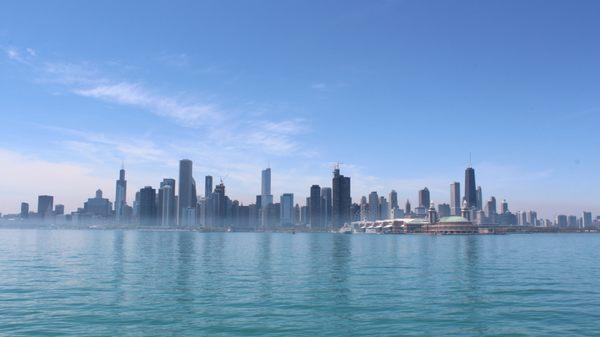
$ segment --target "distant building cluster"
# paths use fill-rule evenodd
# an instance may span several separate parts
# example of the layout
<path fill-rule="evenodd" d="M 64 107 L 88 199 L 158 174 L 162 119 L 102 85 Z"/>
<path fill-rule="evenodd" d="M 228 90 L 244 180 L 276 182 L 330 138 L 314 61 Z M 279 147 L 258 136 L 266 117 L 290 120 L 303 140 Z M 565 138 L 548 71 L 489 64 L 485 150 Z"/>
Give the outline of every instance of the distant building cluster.
<path fill-rule="evenodd" d="M 246 205 L 228 196 L 222 179 L 216 185 L 212 176 L 205 176 L 203 194 L 199 195 L 193 172 L 192 160 L 184 159 L 179 162 L 179 179 L 164 178 L 157 187 L 145 186 L 135 193 L 135 199 L 129 204 L 127 198 L 127 184 L 125 168 L 121 168 L 115 187 L 115 198 L 113 203 L 99 190 L 77 210 L 65 215 L 64 205 L 54 203 L 54 196 L 42 195 L 38 197 L 37 212 L 33 212 L 28 203 L 22 202 L 19 214 L 5 215 L 4 219 L 49 223 L 81 225 L 101 225 L 174 228 L 202 228 L 210 230 L 271 230 L 300 227 L 316 231 L 338 230 L 347 225 L 366 232 L 375 229 L 383 230 L 385 226 L 394 231 L 408 231 L 415 230 L 445 233 L 469 233 L 474 230 L 472 226 L 480 228 L 499 226 L 554 227 L 561 228 L 596 228 L 600 223 L 600 217 L 593 219 L 591 212 L 583 212 L 581 216 L 569 215 L 558 215 L 554 220 L 538 218 L 536 211 L 510 212 L 506 199 L 500 202 L 493 196 L 484 202 L 482 187 L 476 185 L 475 170 L 469 166 L 465 171 L 463 196 L 460 182 L 450 183 L 450 202 L 436 205 L 432 202 L 430 190 L 426 187 L 418 191 L 418 202 L 414 207 L 408 199 L 401 208 L 396 190 L 390 191 L 387 197 L 375 191 L 361 197 L 359 203 L 353 203 L 351 196 L 351 179 L 341 174 L 339 164 L 334 168 L 331 186 L 312 185 L 302 206 L 292 193 L 284 193 L 275 201 L 271 191 L 271 168 L 262 171 L 260 193 L 254 202 Z"/>

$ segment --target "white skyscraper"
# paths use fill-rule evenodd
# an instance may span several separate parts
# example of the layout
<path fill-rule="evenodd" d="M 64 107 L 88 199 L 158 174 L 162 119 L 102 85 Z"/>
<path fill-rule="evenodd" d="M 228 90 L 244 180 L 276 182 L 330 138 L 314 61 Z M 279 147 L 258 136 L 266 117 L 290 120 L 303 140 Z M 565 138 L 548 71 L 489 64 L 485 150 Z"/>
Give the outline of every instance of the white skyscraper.
<path fill-rule="evenodd" d="M 272 169 L 268 168 L 262 171 L 261 180 L 261 223 L 263 228 L 267 226 L 268 222 L 268 209 L 273 203 L 273 197 L 271 194 L 271 170 Z"/>

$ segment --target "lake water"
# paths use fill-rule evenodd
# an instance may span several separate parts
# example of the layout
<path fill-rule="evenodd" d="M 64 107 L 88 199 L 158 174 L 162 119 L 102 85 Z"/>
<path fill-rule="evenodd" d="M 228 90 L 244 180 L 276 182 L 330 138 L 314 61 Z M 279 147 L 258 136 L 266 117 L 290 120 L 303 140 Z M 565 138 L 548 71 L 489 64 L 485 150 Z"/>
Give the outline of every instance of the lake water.
<path fill-rule="evenodd" d="M 538 335 L 551 336 L 600 336 L 600 234 L 558 234 L 470 236 L 298 234 L 43 230 L 5 230 L 0 230 L 0 336 L 54 336 L 67 335 L 90 336 L 291 336 L 410 335 L 423 336 Z"/>

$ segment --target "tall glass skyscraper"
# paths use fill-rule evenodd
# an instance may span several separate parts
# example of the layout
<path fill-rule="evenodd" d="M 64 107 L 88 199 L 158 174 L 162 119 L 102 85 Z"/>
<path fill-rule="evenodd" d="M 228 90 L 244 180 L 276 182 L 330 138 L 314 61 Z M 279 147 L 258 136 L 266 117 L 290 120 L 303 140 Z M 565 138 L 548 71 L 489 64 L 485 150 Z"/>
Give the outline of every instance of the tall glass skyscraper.
<path fill-rule="evenodd" d="M 475 172 L 472 167 L 468 167 L 465 171 L 465 199 L 467 203 L 467 208 L 477 208 L 477 195 L 475 179 Z"/>
<path fill-rule="evenodd" d="M 117 223 L 123 220 L 125 215 L 126 199 L 127 182 L 125 179 L 125 170 L 123 166 L 119 173 L 119 178 L 116 182 L 115 205 L 115 216 Z"/>
<path fill-rule="evenodd" d="M 340 174 L 340 170 L 337 165 L 333 173 L 332 186 L 331 213 L 331 222 L 334 227 L 340 227 L 351 221 L 351 182 L 350 178 Z"/>
<path fill-rule="evenodd" d="M 187 220 L 185 218 L 188 213 L 188 209 L 196 207 L 194 202 L 192 202 L 196 199 L 195 192 L 195 183 L 193 179 L 193 167 L 192 161 L 187 159 L 180 160 L 179 173 L 179 188 L 178 211 L 178 224 L 182 225 L 187 223 Z"/>
<path fill-rule="evenodd" d="M 461 214 L 461 199 L 460 184 L 459 182 L 455 182 L 450 185 L 450 200 L 451 214 L 455 216 L 460 216 Z"/>

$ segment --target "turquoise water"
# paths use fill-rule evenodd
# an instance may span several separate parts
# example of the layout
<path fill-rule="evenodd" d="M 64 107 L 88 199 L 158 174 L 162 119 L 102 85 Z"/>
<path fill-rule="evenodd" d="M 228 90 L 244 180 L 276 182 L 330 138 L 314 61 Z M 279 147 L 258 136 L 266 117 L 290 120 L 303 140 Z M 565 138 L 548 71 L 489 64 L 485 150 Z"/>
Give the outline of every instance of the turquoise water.
<path fill-rule="evenodd" d="M 485 236 L 452 236 L 231 233 L 35 230 L 0 230 L 0 336 L 56 336 L 65 335 L 92 336 L 247 336 L 256 335 L 289 336 L 409 335 L 424 336 L 532 335 L 561 336 L 600 335 L 600 234 L 556 234 Z"/>

